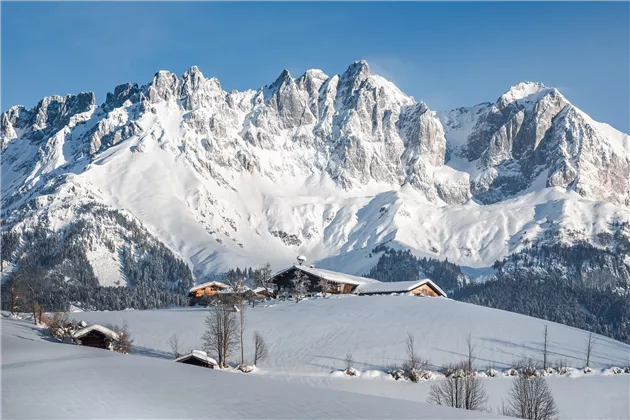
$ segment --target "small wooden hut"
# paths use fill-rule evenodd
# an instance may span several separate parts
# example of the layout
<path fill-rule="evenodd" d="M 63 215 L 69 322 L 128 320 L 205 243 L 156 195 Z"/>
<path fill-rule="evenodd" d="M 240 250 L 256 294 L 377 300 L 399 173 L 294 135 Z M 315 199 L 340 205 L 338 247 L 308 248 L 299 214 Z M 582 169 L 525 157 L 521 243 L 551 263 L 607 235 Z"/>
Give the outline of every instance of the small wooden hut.
<path fill-rule="evenodd" d="M 204 367 L 213 369 L 219 365 L 216 360 L 208 356 L 206 352 L 199 350 L 193 350 L 188 354 L 184 355 L 176 359 L 175 362 Z"/>
<path fill-rule="evenodd" d="M 119 340 L 119 334 L 106 327 L 96 324 L 87 326 L 76 331 L 72 334 L 72 338 L 80 345 L 111 350 L 113 349 L 114 342 Z"/>

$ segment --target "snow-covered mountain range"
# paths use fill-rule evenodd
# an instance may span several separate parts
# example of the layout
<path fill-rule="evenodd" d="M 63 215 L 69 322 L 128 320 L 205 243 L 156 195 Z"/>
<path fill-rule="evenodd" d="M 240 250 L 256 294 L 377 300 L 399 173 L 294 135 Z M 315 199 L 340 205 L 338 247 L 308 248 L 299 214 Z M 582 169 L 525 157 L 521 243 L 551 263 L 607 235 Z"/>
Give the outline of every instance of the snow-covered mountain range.
<path fill-rule="evenodd" d="M 235 266 L 255 266 L 268 261 L 277 269 L 291 263 L 299 252 L 321 266 L 361 275 L 377 262 L 370 252 L 378 244 L 411 249 L 416 255 L 448 260 L 464 266 L 485 270 L 497 260 L 535 243 L 586 243 L 614 249 L 614 237 L 630 237 L 630 136 L 592 119 L 569 102 L 558 90 L 527 81 L 512 87 L 494 102 L 437 113 L 399 90 L 394 84 L 371 72 L 366 61 L 358 61 L 340 75 L 329 76 L 313 69 L 294 79 L 285 69 L 271 85 L 249 91 L 224 91 L 216 78 L 205 78 L 196 66 L 180 76 L 160 70 L 148 85 L 119 84 L 100 106 L 92 93 L 43 98 L 32 110 L 16 105 L 1 115 L 2 228 L 18 234 L 40 225 L 60 233 L 79 218 L 85 222 L 85 255 L 102 285 L 124 284 L 119 248 L 141 239 L 110 217 L 104 226 L 91 210 L 96 205 L 118 210 L 188 263 L 197 278 Z"/>

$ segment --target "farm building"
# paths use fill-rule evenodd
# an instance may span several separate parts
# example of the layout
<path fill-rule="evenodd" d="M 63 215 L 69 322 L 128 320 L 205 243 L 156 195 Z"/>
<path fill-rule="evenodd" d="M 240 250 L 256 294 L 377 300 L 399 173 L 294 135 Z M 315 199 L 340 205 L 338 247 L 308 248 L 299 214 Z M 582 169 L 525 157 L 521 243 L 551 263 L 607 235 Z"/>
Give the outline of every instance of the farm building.
<path fill-rule="evenodd" d="M 323 269 L 297 265 L 278 272 L 272 278 L 278 290 L 286 289 L 290 290 L 292 286 L 291 281 L 296 275 L 296 270 L 301 271 L 309 280 L 308 292 L 320 292 L 319 283 L 321 279 L 328 281 L 328 288 L 327 293 L 334 294 L 348 294 L 369 295 L 378 294 L 411 293 L 415 295 L 437 297 L 447 297 L 446 293 L 430 279 L 426 279 L 414 281 L 388 282 L 381 282 L 377 280 L 369 278 L 350 275 Z"/>
<path fill-rule="evenodd" d="M 100 325 L 95 324 L 87 326 L 76 331 L 72 334 L 72 338 L 76 340 L 78 344 L 85 346 L 93 347 L 112 350 L 113 348 L 113 343 L 119 340 L 119 334 L 110 329 Z"/>
<path fill-rule="evenodd" d="M 208 296 L 212 296 L 217 294 L 220 292 L 230 288 L 227 284 L 216 281 L 212 281 L 206 283 L 200 284 L 191 288 L 189 291 L 189 297 L 195 297 L 199 298 L 205 295 Z"/>
<path fill-rule="evenodd" d="M 188 354 L 184 355 L 176 359 L 175 362 L 192 365 L 204 367 L 214 369 L 218 364 L 215 359 L 208 356 L 206 352 L 199 350 L 193 350 Z"/>
<path fill-rule="evenodd" d="M 279 272 L 274 275 L 272 279 L 278 290 L 282 290 L 284 288 L 291 289 L 292 285 L 291 280 L 296 276 L 296 270 L 300 271 L 307 277 L 309 286 L 308 292 L 320 292 L 318 284 L 322 279 L 328 281 L 329 285 L 327 293 L 336 294 L 351 294 L 357 286 L 370 283 L 381 283 L 377 280 L 344 274 L 328 270 L 298 265 L 296 265 Z"/>
<path fill-rule="evenodd" d="M 385 282 L 371 283 L 361 285 L 356 288 L 354 293 L 360 295 L 392 294 L 393 293 L 409 293 L 416 295 L 435 297 L 447 297 L 446 293 L 430 279 L 424 279 L 417 281 Z"/>
<path fill-rule="evenodd" d="M 230 285 L 216 281 L 212 281 L 195 286 L 189 290 L 188 296 L 189 298 L 189 304 L 192 306 L 200 302 L 203 297 L 219 298 L 223 296 L 227 297 L 235 292 Z M 270 297 L 268 292 L 264 288 L 260 287 L 253 289 L 246 286 L 244 288 L 244 294 L 247 299 L 263 299 L 267 297 Z"/>

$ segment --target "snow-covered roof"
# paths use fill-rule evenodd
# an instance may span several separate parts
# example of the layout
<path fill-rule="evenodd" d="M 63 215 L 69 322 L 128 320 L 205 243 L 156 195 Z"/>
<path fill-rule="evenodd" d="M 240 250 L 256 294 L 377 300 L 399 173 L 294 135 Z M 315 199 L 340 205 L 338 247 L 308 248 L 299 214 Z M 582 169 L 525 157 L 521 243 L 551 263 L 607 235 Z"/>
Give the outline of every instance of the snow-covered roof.
<path fill-rule="evenodd" d="M 189 359 L 190 358 L 195 358 L 210 364 L 217 365 L 218 365 L 217 361 L 214 359 L 208 356 L 206 352 L 201 350 L 192 350 L 191 352 L 176 359 L 175 362 L 182 362 Z"/>
<path fill-rule="evenodd" d="M 381 282 L 365 284 L 360 285 L 356 288 L 355 293 L 360 294 L 383 293 L 402 293 L 409 292 L 425 284 L 429 284 L 429 286 L 445 297 L 447 296 L 445 292 L 429 279 L 422 279 L 424 280 L 412 281 L 390 282 Z"/>
<path fill-rule="evenodd" d="M 329 282 L 346 284 L 357 285 L 372 283 L 378 283 L 378 280 L 362 277 L 350 275 L 333 271 L 318 268 L 295 265 L 295 266 L 285 269 L 275 274 L 274 277 L 294 268 L 298 269 L 306 273 L 328 280 Z"/>
<path fill-rule="evenodd" d="M 92 331 L 97 331 L 101 333 L 107 337 L 113 340 L 119 340 L 119 335 L 114 331 L 110 329 L 103 326 L 97 324 L 93 324 L 75 331 L 72 335 L 73 338 L 78 339 L 86 335 Z"/>
<path fill-rule="evenodd" d="M 230 286 L 226 284 L 216 281 L 210 281 L 212 282 L 208 282 L 196 285 L 189 290 L 189 294 L 197 290 L 205 288 L 211 286 L 216 286 L 220 288 L 227 288 Z"/>

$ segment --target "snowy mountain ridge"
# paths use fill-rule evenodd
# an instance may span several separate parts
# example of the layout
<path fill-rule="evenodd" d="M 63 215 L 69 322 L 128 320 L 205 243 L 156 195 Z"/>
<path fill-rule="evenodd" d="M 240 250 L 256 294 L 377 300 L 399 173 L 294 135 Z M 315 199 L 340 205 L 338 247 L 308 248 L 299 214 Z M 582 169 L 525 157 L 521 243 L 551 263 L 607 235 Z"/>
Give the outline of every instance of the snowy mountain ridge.
<path fill-rule="evenodd" d="M 493 102 L 437 113 L 403 93 L 393 83 L 371 73 L 366 61 L 354 62 L 342 75 L 330 76 L 313 69 L 294 79 L 285 69 L 272 84 L 256 90 L 225 92 L 216 78 L 207 78 L 194 66 L 180 76 L 160 70 L 148 85 L 121 84 L 97 107 L 94 93 L 46 97 L 30 110 L 15 105 L 1 115 L 3 231 L 23 232 L 43 223 L 55 232 L 69 225 L 77 209 L 92 202 L 127 212 L 192 267 L 196 278 L 234 266 L 257 265 L 269 261 L 279 269 L 301 252 L 322 266 L 363 275 L 375 262 L 369 250 L 382 243 L 411 249 L 414 253 L 481 269 L 531 243 L 572 243 L 582 240 L 605 248 L 601 234 L 614 235 L 622 223 L 630 220 L 630 137 L 592 119 L 568 102 L 556 89 L 529 82 L 517 84 Z M 115 266 L 118 256 L 107 247 L 91 244 L 91 264 L 103 267 L 103 257 Z M 98 278 L 104 285 L 123 279 L 100 278 L 117 275 L 112 268 Z"/>

